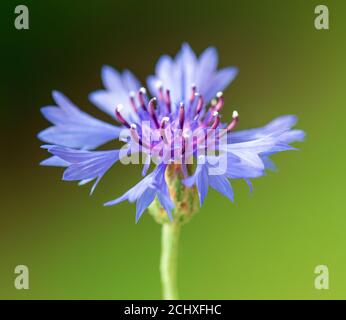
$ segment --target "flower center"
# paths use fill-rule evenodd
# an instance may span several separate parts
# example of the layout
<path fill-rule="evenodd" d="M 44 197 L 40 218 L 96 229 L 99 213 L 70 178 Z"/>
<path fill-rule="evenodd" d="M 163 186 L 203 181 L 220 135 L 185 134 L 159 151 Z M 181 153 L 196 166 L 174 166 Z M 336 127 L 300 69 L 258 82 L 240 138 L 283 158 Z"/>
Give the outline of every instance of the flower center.
<path fill-rule="evenodd" d="M 221 117 L 220 112 L 224 105 L 224 97 L 222 92 L 218 92 L 215 99 L 211 100 L 209 107 L 204 102 L 203 95 L 198 92 L 195 85 L 191 85 L 191 95 L 186 103 L 180 102 L 177 106 L 172 103 L 170 89 L 164 90 L 163 86 L 159 83 L 157 96 L 149 99 L 145 88 L 142 88 L 136 93 L 130 91 L 129 100 L 133 113 L 126 118 L 121 114 L 125 106 L 117 105 L 115 112 L 116 119 L 128 129 L 130 133 L 130 139 L 131 153 L 133 153 L 133 147 L 138 149 L 134 151 L 139 151 L 144 152 L 152 158 L 159 158 L 168 163 L 184 163 L 189 159 L 200 156 L 201 152 L 205 155 L 218 150 L 222 139 L 226 143 L 225 135 L 234 129 L 238 121 L 238 111 L 233 112 L 232 120 L 228 125 L 221 123 Z"/>

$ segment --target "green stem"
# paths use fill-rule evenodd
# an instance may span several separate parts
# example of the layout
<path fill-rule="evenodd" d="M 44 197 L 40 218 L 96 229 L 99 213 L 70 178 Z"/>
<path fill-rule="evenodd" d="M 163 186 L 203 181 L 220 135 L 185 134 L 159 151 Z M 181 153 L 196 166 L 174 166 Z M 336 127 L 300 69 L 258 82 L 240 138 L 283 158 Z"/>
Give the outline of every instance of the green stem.
<path fill-rule="evenodd" d="M 163 294 L 163 298 L 166 300 L 178 300 L 177 275 L 177 269 L 178 247 L 179 238 L 180 230 L 181 225 L 173 222 L 168 223 L 163 223 L 162 228 L 162 242 L 160 267 L 161 279 Z"/>

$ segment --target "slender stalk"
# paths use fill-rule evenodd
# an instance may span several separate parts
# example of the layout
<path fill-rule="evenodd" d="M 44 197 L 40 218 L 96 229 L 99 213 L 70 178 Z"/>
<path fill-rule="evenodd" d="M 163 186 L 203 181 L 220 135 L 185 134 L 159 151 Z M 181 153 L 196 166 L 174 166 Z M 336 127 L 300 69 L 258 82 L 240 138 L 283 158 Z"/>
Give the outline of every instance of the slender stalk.
<path fill-rule="evenodd" d="M 162 227 L 161 258 L 160 265 L 161 281 L 162 285 L 163 297 L 166 300 L 178 300 L 177 275 L 177 269 L 178 247 L 179 237 L 181 224 L 177 223 L 171 222 L 169 223 L 163 223 Z"/>

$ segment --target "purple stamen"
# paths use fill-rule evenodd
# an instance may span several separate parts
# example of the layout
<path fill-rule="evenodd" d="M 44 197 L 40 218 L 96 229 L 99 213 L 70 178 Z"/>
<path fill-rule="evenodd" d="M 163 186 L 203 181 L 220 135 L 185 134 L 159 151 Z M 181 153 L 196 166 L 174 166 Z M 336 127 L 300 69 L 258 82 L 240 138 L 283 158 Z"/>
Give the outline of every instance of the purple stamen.
<path fill-rule="evenodd" d="M 131 91 L 129 95 L 130 103 L 132 108 L 135 112 L 136 113 L 138 112 L 135 100 L 135 92 Z"/>
<path fill-rule="evenodd" d="M 131 124 L 130 129 L 131 136 L 135 142 L 141 146 L 143 146 L 148 149 L 151 149 L 149 148 L 151 147 L 146 144 L 144 144 L 137 131 L 137 127 L 136 124 Z"/>
<path fill-rule="evenodd" d="M 205 113 L 203 123 L 203 127 L 207 127 L 209 125 L 213 118 L 213 113 L 217 104 L 217 100 L 213 99 L 212 99 L 210 103 L 211 104 L 207 112 Z"/>
<path fill-rule="evenodd" d="M 146 94 L 146 90 L 143 86 L 139 91 L 138 94 L 139 101 L 141 106 L 144 111 L 147 111 L 145 100 Z"/>
<path fill-rule="evenodd" d="M 218 126 L 220 122 L 220 118 L 221 118 L 217 111 L 215 111 L 213 115 L 215 118 L 215 119 L 211 127 L 211 129 L 214 129 L 215 130 Z"/>
<path fill-rule="evenodd" d="M 166 104 L 167 110 L 170 115 L 171 112 L 171 104 L 170 91 L 168 88 L 166 91 Z"/>
<path fill-rule="evenodd" d="M 168 139 L 167 139 L 165 131 L 166 127 L 166 123 L 170 122 L 168 117 L 163 117 L 161 121 L 160 129 L 161 137 L 164 143 L 167 144 L 168 144 Z"/>
<path fill-rule="evenodd" d="M 185 110 L 184 105 L 181 101 L 180 105 L 179 116 L 179 125 L 180 129 L 183 129 L 185 117 Z"/>
<path fill-rule="evenodd" d="M 203 96 L 198 93 L 196 93 L 196 96 L 198 96 L 198 100 L 196 110 L 196 115 L 199 115 L 200 111 L 201 112 L 204 102 Z"/>
<path fill-rule="evenodd" d="M 212 136 L 216 137 L 215 136 L 215 131 L 214 131 L 218 126 L 220 122 L 220 118 L 221 118 L 217 111 L 214 111 L 213 116 L 215 119 L 210 129 L 212 130 L 208 130 L 206 137 L 205 135 L 205 139 L 207 146 L 205 147 L 208 147 L 209 141 Z"/>
<path fill-rule="evenodd" d="M 115 115 L 118 121 L 124 125 L 128 128 L 130 128 L 130 126 L 128 122 L 124 119 L 120 112 L 123 109 L 123 105 L 118 105 L 115 111 Z"/>
<path fill-rule="evenodd" d="M 226 129 L 228 133 L 229 132 L 234 129 L 238 122 L 239 115 L 237 111 L 233 111 L 233 113 L 232 118 L 233 118 L 231 122 L 227 127 Z"/>
<path fill-rule="evenodd" d="M 219 112 L 222 108 L 224 104 L 224 99 L 223 94 L 222 92 L 218 92 L 217 94 L 217 98 L 218 98 L 217 102 L 215 106 L 215 111 Z"/>
<path fill-rule="evenodd" d="M 155 111 L 156 98 L 155 97 L 153 98 L 149 101 L 148 107 L 149 105 L 149 113 L 154 123 L 156 128 L 158 129 L 160 127 Z"/>

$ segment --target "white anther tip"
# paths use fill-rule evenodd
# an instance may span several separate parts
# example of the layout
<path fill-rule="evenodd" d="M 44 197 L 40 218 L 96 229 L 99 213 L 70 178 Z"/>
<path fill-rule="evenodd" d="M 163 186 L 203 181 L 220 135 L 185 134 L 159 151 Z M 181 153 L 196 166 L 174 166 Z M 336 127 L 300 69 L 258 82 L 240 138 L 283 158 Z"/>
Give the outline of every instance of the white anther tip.
<path fill-rule="evenodd" d="M 137 129 L 137 125 L 133 123 L 130 125 L 131 129 L 137 130 L 135 129 Z"/>
<path fill-rule="evenodd" d="M 221 98 L 223 96 L 223 92 L 222 91 L 218 91 L 220 92 L 217 92 L 216 96 L 217 98 Z"/>
<path fill-rule="evenodd" d="M 238 118 L 239 117 L 239 113 L 237 111 L 233 111 L 232 118 Z"/>
<path fill-rule="evenodd" d="M 168 122 L 169 121 L 169 117 L 163 117 L 162 120 L 164 122 Z"/>
<path fill-rule="evenodd" d="M 213 117 L 219 116 L 217 115 L 219 114 L 218 111 L 214 111 L 213 113 Z"/>
<path fill-rule="evenodd" d="M 124 107 L 122 104 L 118 104 L 116 108 L 116 111 L 120 112 Z"/>
<path fill-rule="evenodd" d="M 130 97 L 133 98 L 135 97 L 135 92 L 134 91 L 130 91 L 129 94 Z"/>
<path fill-rule="evenodd" d="M 142 86 L 139 90 L 142 94 L 146 94 L 146 89 L 143 87 Z"/>
<path fill-rule="evenodd" d="M 162 89 L 163 87 L 163 85 L 161 81 L 157 81 L 156 85 L 157 89 Z"/>

